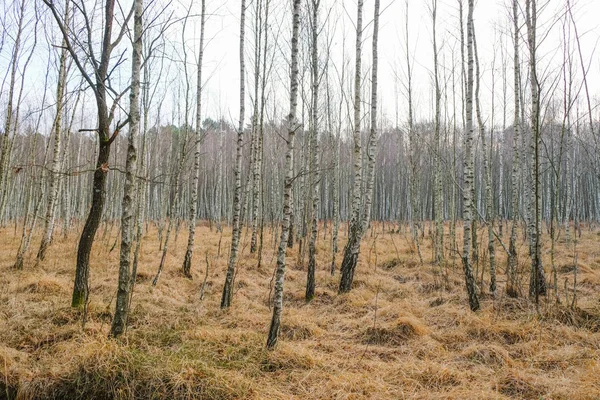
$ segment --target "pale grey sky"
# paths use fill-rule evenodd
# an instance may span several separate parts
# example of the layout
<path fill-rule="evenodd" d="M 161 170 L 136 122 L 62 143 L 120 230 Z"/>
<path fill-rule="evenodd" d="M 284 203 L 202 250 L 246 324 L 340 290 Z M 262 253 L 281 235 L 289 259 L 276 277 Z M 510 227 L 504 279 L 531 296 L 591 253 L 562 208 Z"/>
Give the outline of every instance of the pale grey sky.
<path fill-rule="evenodd" d="M 230 110 L 225 113 L 237 119 L 239 80 L 238 50 L 239 30 L 239 1 L 226 0 L 224 6 L 215 1 L 208 4 L 218 9 L 220 16 L 208 20 L 207 27 L 216 36 L 206 49 L 206 69 L 218 65 L 218 69 L 207 84 L 206 91 L 207 113 L 213 115 L 219 107 Z M 509 16 L 511 12 L 509 0 L 478 0 L 475 7 L 475 23 L 481 62 L 482 76 L 481 102 L 489 115 L 491 110 L 492 62 L 496 51 L 495 71 L 496 111 L 496 120 L 500 121 L 502 91 L 500 42 L 506 41 L 508 54 L 506 56 L 509 99 L 512 85 L 512 42 Z M 405 0 L 383 1 L 380 26 L 379 59 L 379 89 L 384 112 L 393 122 L 395 113 L 395 92 L 394 73 L 398 72 L 403 78 L 405 71 L 404 30 L 406 14 Z M 414 59 L 414 86 L 418 117 L 427 118 L 432 111 L 430 106 L 432 85 L 431 72 L 433 63 L 430 0 L 409 0 L 409 30 L 411 55 Z M 557 17 L 563 12 L 566 0 L 539 1 L 538 8 L 540 12 L 538 24 L 540 73 L 553 74 L 562 62 L 562 21 L 557 21 Z M 572 2 L 586 65 L 590 65 L 588 84 L 593 95 L 600 95 L 600 53 L 596 48 L 600 35 L 598 16 L 600 12 L 600 0 L 580 0 Z M 331 7 L 331 20 L 337 21 L 332 58 L 337 65 L 341 63 L 343 30 L 346 32 L 346 55 L 353 69 L 354 60 L 354 23 L 356 11 L 356 1 L 322 0 L 321 8 L 323 17 Z M 448 69 L 446 73 L 450 75 L 451 54 L 453 47 L 457 58 L 461 57 L 457 42 L 458 0 L 438 0 L 437 34 L 441 60 L 445 59 Z M 373 0 L 366 0 L 364 6 L 364 18 L 367 28 L 364 34 L 363 73 L 367 74 L 371 61 L 370 38 L 372 26 Z M 291 2 L 286 0 L 284 5 L 277 5 L 277 21 L 289 22 Z M 399 113 L 401 121 L 407 117 L 403 91 L 399 96 Z M 282 51 L 287 51 L 287 38 L 290 29 L 286 24 L 281 33 Z M 280 93 L 280 106 L 286 108 L 286 93 Z M 288 82 L 279 82 L 280 91 L 287 91 Z M 579 81 L 581 79 L 578 55 L 575 59 Z M 252 85 L 249 78 L 247 88 Z M 280 69 L 286 67 L 280 62 Z M 398 89 L 402 90 L 402 80 Z M 447 101 L 451 102 L 451 92 Z M 465 0 L 465 19 L 467 5 Z M 252 35 L 248 28 L 247 35 Z M 522 35 L 526 32 L 523 26 Z"/>
<path fill-rule="evenodd" d="M 239 0 L 211 0 L 207 2 L 206 44 L 204 68 L 203 116 L 217 117 L 221 114 L 234 123 L 238 118 L 239 98 Z M 511 114 L 512 72 L 512 41 L 509 16 L 509 0 L 477 0 L 475 10 L 475 20 L 482 72 L 481 100 L 488 123 L 491 116 L 492 64 L 495 50 L 495 123 L 501 121 L 502 106 L 501 57 L 500 51 L 502 41 L 506 42 L 508 54 L 505 59 L 509 98 L 507 110 Z M 397 104 L 400 124 L 406 120 L 405 84 L 405 38 L 406 0 L 382 0 L 379 49 L 379 83 L 380 103 L 384 116 L 393 124 Z M 414 60 L 414 85 L 416 118 L 429 118 L 431 114 L 432 81 L 431 72 L 433 63 L 430 0 L 409 0 L 409 28 L 411 56 Z M 355 0 L 321 0 L 321 21 L 327 25 L 321 36 L 323 47 L 327 36 L 332 36 L 330 69 L 333 85 L 337 89 L 335 69 L 340 70 L 344 53 L 350 67 L 345 76 L 350 79 L 354 65 L 354 52 L 356 5 Z M 269 96 L 279 116 L 287 113 L 288 70 L 291 0 L 271 0 L 271 44 L 277 39 L 273 70 L 270 81 Z M 539 73 L 543 77 L 557 77 L 562 61 L 563 12 L 567 0 L 538 0 Z M 597 47 L 600 36 L 600 0 L 571 0 L 585 63 L 589 68 L 587 79 L 592 96 L 600 95 L 600 52 Z M 457 39 L 458 29 L 458 0 L 438 0 L 437 36 L 441 62 L 446 66 L 440 69 L 441 79 L 452 74 L 452 50 L 458 63 L 460 55 Z M 50 87 L 54 86 L 55 73 L 52 65 L 48 67 L 48 51 L 44 36 L 40 34 L 38 47 L 26 80 L 25 98 L 31 109 L 42 97 L 45 71 L 50 70 Z M 176 63 L 163 71 L 157 96 L 165 99 L 161 116 L 162 123 L 176 122 L 175 104 L 182 95 L 181 63 Z M 194 63 L 199 27 L 200 0 L 173 0 L 165 15 L 171 10 L 180 17 L 192 1 L 191 14 L 195 16 L 188 23 L 186 37 L 190 81 L 195 85 L 195 68 Z M 363 73 L 367 92 L 370 74 L 373 0 L 364 0 L 364 24 Z M 252 66 L 252 31 L 254 2 L 249 1 L 246 32 L 247 118 L 251 116 L 250 97 L 253 91 Z M 181 32 L 183 23 L 178 22 L 171 29 L 166 40 L 172 44 L 167 50 L 170 57 L 181 59 Z M 125 62 L 115 78 L 123 88 L 128 82 L 130 62 Z M 6 71 L 10 49 L 10 39 L 0 52 L 0 70 Z M 573 46 L 576 80 L 581 83 L 582 76 L 577 49 Z M 10 21 L 12 0 L 0 0 L 5 13 L 4 21 Z M 451 83 L 447 95 L 450 108 L 453 100 Z M 73 84 L 81 79 L 75 71 L 71 79 Z M 50 88 L 48 95 L 51 103 L 54 90 Z M 551 85 L 547 83 L 543 88 L 546 95 Z M 93 101 L 88 114 L 94 116 Z M 460 92 L 457 85 L 457 99 L 460 103 Z M 48 31 L 54 28 L 47 25 L 43 28 Z M 350 94 L 350 86 L 346 84 L 346 91 Z M 51 122 L 51 112 L 45 119 Z M 6 104 L 3 96 L 0 104 Z M 523 26 L 522 36 L 527 32 Z"/>

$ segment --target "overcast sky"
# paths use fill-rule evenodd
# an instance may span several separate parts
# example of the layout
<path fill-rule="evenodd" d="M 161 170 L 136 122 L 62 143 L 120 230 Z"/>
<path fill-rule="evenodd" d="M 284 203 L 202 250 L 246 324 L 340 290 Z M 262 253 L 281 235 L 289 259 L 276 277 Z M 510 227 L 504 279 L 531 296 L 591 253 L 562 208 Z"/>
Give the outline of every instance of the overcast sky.
<path fill-rule="evenodd" d="M 238 44 L 239 36 L 239 1 L 228 0 L 223 3 L 208 1 L 210 12 L 217 10 L 219 15 L 210 17 L 207 24 L 212 40 L 206 47 L 206 67 L 212 75 L 206 87 L 207 114 L 215 115 L 220 107 L 228 115 L 237 118 L 239 83 Z M 488 115 L 491 109 L 492 63 L 496 51 L 495 69 L 496 113 L 501 113 L 501 40 L 506 41 L 508 53 L 506 57 L 509 95 L 512 91 L 512 42 L 509 16 L 511 12 L 509 0 L 478 0 L 476 4 L 474 17 L 481 62 L 482 78 L 481 100 Z M 395 118 L 396 92 L 400 91 L 398 104 L 400 119 L 406 119 L 406 108 L 403 89 L 405 70 L 405 38 L 406 4 L 404 0 L 388 1 L 382 0 L 381 9 L 379 52 L 379 81 L 383 112 L 392 122 Z M 432 41 L 431 2 L 426 0 L 409 0 L 409 28 L 411 56 L 414 60 L 414 84 L 416 108 L 419 117 L 426 118 L 431 115 L 431 95 L 432 85 L 431 74 L 433 62 Z M 562 22 L 556 19 L 564 10 L 565 0 L 539 1 L 538 35 L 540 39 L 539 58 L 541 74 L 556 74 L 556 69 L 562 62 Z M 599 20 L 600 0 L 580 0 L 574 2 L 574 14 L 586 64 L 590 64 L 588 83 L 593 95 L 598 95 L 600 86 L 600 54 L 596 48 L 600 35 Z M 322 23 L 328 13 L 330 22 L 335 21 L 335 33 L 332 55 L 336 64 L 340 66 L 344 31 L 346 35 L 345 48 L 353 69 L 356 8 L 356 1 L 340 1 L 322 0 Z M 458 0 L 438 0 L 437 39 L 441 58 L 447 67 L 446 71 L 440 68 L 440 74 L 451 74 L 451 54 L 453 49 L 458 60 L 460 53 L 457 41 L 458 27 Z M 370 42 L 372 30 L 373 0 L 366 0 L 364 4 L 365 42 L 363 53 L 363 73 L 367 75 L 371 60 Z M 283 5 L 275 5 L 277 17 L 273 25 L 290 20 L 291 1 L 287 0 Z M 288 50 L 289 25 L 282 28 L 280 39 L 284 51 Z M 280 93 L 281 97 L 279 102 L 284 109 L 287 105 L 285 93 Z M 289 82 L 278 82 L 282 89 L 289 87 Z M 399 73 L 401 81 L 395 85 L 394 75 Z M 279 69 L 286 73 L 284 64 L 279 64 Z M 448 93 L 450 103 L 452 94 L 449 86 Z M 467 5 L 465 0 L 465 19 Z M 526 32 L 523 26 L 522 35 Z"/>
<path fill-rule="evenodd" d="M 204 60 L 203 118 L 223 116 L 233 122 L 237 121 L 239 105 L 239 0 L 207 0 L 206 42 Z M 482 71 L 481 101 L 488 125 L 491 117 L 492 85 L 495 91 L 495 122 L 500 123 L 502 110 L 502 42 L 506 42 L 507 52 L 504 58 L 507 77 L 508 102 L 507 113 L 511 115 L 512 71 L 512 43 L 509 0 L 478 0 L 475 7 L 475 21 Z M 400 124 L 406 121 L 405 80 L 405 40 L 406 0 L 382 0 L 381 9 L 379 52 L 379 87 L 381 111 L 388 122 L 394 123 L 397 109 Z M 416 117 L 422 119 L 432 116 L 432 25 L 429 0 L 408 0 L 409 49 L 414 63 L 414 94 Z M 321 0 L 321 52 L 323 60 L 327 38 L 331 39 L 330 76 L 337 91 L 336 74 L 340 72 L 343 58 L 350 64 L 346 73 L 349 83 L 353 74 L 356 7 L 354 0 Z M 271 26 L 270 43 L 276 45 L 268 88 L 270 117 L 275 111 L 279 118 L 287 112 L 289 83 L 288 68 L 291 9 L 291 0 L 271 0 L 270 20 Z M 538 4 L 539 72 L 541 79 L 548 78 L 542 89 L 546 96 L 562 62 L 563 14 L 567 0 L 543 0 Z M 591 94 L 597 98 L 600 93 L 600 53 L 596 47 L 600 38 L 600 0 L 571 0 L 585 65 L 589 68 L 587 79 Z M 452 52 L 458 64 L 460 53 L 458 42 L 458 0 L 438 0 L 437 38 L 440 55 L 440 80 L 450 79 L 453 70 L 458 80 L 459 70 L 451 65 Z M 182 103 L 181 62 L 176 62 L 151 79 L 160 81 L 157 98 L 164 98 L 161 123 L 177 122 L 177 103 Z M 26 83 L 25 96 L 32 105 L 41 100 L 45 72 L 56 67 L 48 64 L 48 43 L 38 45 Z M 192 0 L 191 17 L 188 23 L 185 36 L 188 61 L 188 74 L 195 87 L 195 59 L 199 29 L 200 0 Z M 364 4 L 364 26 L 363 72 L 366 94 L 369 89 L 373 8 L 374 0 L 366 0 Z M 250 102 L 253 93 L 252 60 L 254 3 L 249 1 L 246 25 L 247 119 L 251 114 Z M 182 21 L 172 26 L 166 39 L 170 43 L 166 51 L 171 59 L 182 59 Z M 161 13 L 165 16 L 174 10 L 175 16 L 182 16 L 190 0 L 173 0 L 170 7 Z M 127 86 L 130 68 L 128 61 L 115 76 L 121 87 Z M 0 70 L 7 70 L 10 46 L 5 46 L 0 53 Z M 574 53 L 576 80 L 580 84 L 582 77 L 578 53 Z M 454 92 L 449 81 L 446 94 L 451 110 Z M 12 0 L 1 0 L 6 16 L 12 5 Z M 75 70 L 71 76 L 71 88 L 81 79 Z M 53 21 L 43 26 L 46 31 L 57 30 Z M 94 116 L 93 101 L 85 113 Z M 55 73 L 51 73 L 50 87 L 54 86 Z M 460 103 L 460 90 L 457 85 L 456 101 Z M 120 3 L 123 9 L 127 9 L 126 1 Z M 348 84 L 345 91 L 350 94 L 351 88 Z M 130 48 L 125 54 L 129 62 Z M 46 120 L 51 124 L 51 112 Z M 47 96 L 52 98 L 54 89 Z M 522 36 L 527 32 L 523 26 Z"/>

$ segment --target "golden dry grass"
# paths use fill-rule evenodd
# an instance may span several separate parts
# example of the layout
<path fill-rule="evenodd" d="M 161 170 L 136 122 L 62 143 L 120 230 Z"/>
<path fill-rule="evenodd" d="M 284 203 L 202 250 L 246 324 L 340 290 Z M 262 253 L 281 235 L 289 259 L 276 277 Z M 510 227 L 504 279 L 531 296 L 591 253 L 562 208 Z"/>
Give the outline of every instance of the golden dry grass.
<path fill-rule="evenodd" d="M 118 340 L 108 339 L 117 280 L 118 248 L 110 252 L 117 230 L 105 236 L 101 229 L 91 259 L 91 295 L 87 323 L 82 331 L 81 316 L 69 308 L 77 238 L 76 230 L 66 239 L 57 236 L 44 263 L 36 267 L 30 257 L 21 272 L 11 268 L 19 241 L 11 228 L 0 231 L 0 397 L 37 398 L 70 398 L 341 399 L 600 399 L 600 263 L 597 232 L 584 231 L 577 247 L 579 264 L 578 307 L 574 312 L 564 306 L 556 306 L 552 295 L 540 305 L 541 318 L 528 300 L 503 296 L 505 256 L 497 246 L 500 287 L 496 298 L 483 294 L 481 312 L 470 313 L 465 296 L 460 261 L 448 257 L 448 265 L 441 269 L 430 264 L 421 265 L 406 233 L 391 233 L 379 226 L 364 241 L 353 290 L 348 295 L 337 296 L 338 275 L 330 277 L 330 236 L 320 234 L 316 297 L 309 305 L 304 302 L 305 269 L 300 264 L 296 246 L 289 252 L 282 331 L 278 348 L 270 353 L 264 349 L 270 319 L 269 296 L 274 264 L 275 241 L 267 229 L 262 269 L 256 269 L 256 257 L 248 252 L 249 235 L 244 234 L 232 309 L 221 312 L 219 305 L 231 232 L 225 231 L 217 257 L 220 235 L 204 226 L 198 228 L 192 281 L 179 273 L 187 234 L 183 230 L 169 252 L 165 270 L 156 289 L 150 284 L 160 259 L 157 235 L 153 228 L 144 238 L 128 333 Z M 564 279 L 572 283 L 573 249 L 560 241 L 556 252 L 561 298 L 564 304 Z M 204 276 L 206 250 L 211 260 L 204 300 L 199 300 L 199 289 Z M 427 237 L 421 246 L 427 263 L 431 258 L 431 242 Z M 520 269 L 527 271 L 526 246 L 521 246 Z M 550 277 L 549 244 L 544 245 L 545 267 Z"/>

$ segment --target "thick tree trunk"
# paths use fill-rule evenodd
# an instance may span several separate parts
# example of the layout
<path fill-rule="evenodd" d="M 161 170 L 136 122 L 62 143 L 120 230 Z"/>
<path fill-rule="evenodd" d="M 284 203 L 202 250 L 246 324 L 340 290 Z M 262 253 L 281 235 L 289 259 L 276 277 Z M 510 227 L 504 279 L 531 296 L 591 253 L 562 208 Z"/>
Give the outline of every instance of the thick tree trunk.
<path fill-rule="evenodd" d="M 93 191 L 91 207 L 80 238 L 78 246 L 75 277 L 71 306 L 77 308 L 83 308 L 87 302 L 89 291 L 88 283 L 89 277 L 89 262 L 91 250 L 95 236 L 97 230 L 101 221 L 102 213 L 106 199 L 106 181 L 108 170 L 108 163 L 110 155 L 110 142 L 105 139 L 108 135 L 108 127 L 103 124 L 99 132 L 103 132 L 99 135 L 99 148 L 95 171 L 93 177 Z M 104 108 L 99 114 L 106 114 L 106 109 Z M 99 109 L 105 105 L 98 104 Z"/>

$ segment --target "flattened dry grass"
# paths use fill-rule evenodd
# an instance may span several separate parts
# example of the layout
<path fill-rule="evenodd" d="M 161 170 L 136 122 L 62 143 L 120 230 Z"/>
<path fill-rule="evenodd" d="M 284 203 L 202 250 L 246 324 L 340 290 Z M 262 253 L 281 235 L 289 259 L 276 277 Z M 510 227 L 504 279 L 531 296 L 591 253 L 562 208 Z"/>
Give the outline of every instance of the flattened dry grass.
<path fill-rule="evenodd" d="M 180 272 L 187 237 L 184 230 L 172 244 L 158 287 L 150 286 L 160 259 L 156 229 L 151 228 L 144 238 L 127 334 L 117 340 L 107 338 L 114 306 L 118 267 L 118 247 L 111 252 L 117 231 L 100 231 L 92 253 L 90 282 L 91 296 L 84 329 L 80 312 L 69 308 L 75 260 L 77 237 L 57 237 L 44 262 L 36 266 L 31 253 L 22 271 L 11 269 L 19 242 L 11 228 L 0 232 L 0 398 L 39 399 L 392 399 L 540 399 L 600 399 L 600 257 L 596 254 L 598 235 L 585 229 L 578 245 L 578 267 L 577 306 L 572 309 L 565 303 L 564 280 L 572 300 L 573 248 L 557 242 L 556 261 L 562 304 L 556 306 L 553 295 L 541 301 L 539 318 L 530 300 L 504 296 L 506 258 L 499 245 L 497 254 L 499 288 L 496 297 L 483 293 L 481 312 L 470 313 L 466 300 L 460 260 L 449 257 L 442 268 L 432 265 L 430 240 L 426 238 L 422 245 L 425 264 L 421 266 L 408 233 L 373 224 L 377 234 L 365 236 L 352 292 L 337 296 L 338 275 L 330 277 L 330 235 L 319 234 L 316 296 L 309 304 L 304 300 L 307 256 L 298 254 L 298 245 L 289 251 L 280 341 L 275 351 L 264 350 L 271 315 L 270 300 L 276 241 L 266 229 L 263 265 L 258 268 L 256 255 L 249 255 L 249 235 L 243 234 L 232 309 L 223 312 L 219 307 L 231 233 L 226 228 L 222 236 L 201 223 L 192 268 L 193 280 L 187 280 Z M 527 270 L 526 244 L 520 247 L 521 290 L 526 294 Z M 209 255 L 210 266 L 203 301 L 198 296 L 206 268 L 204 253 Z M 551 277 L 549 253 L 544 251 L 546 270 Z M 345 241 L 345 227 L 341 227 L 339 240 Z M 489 286 L 486 270 L 482 288 Z M 484 264 L 480 261 L 478 277 Z"/>

